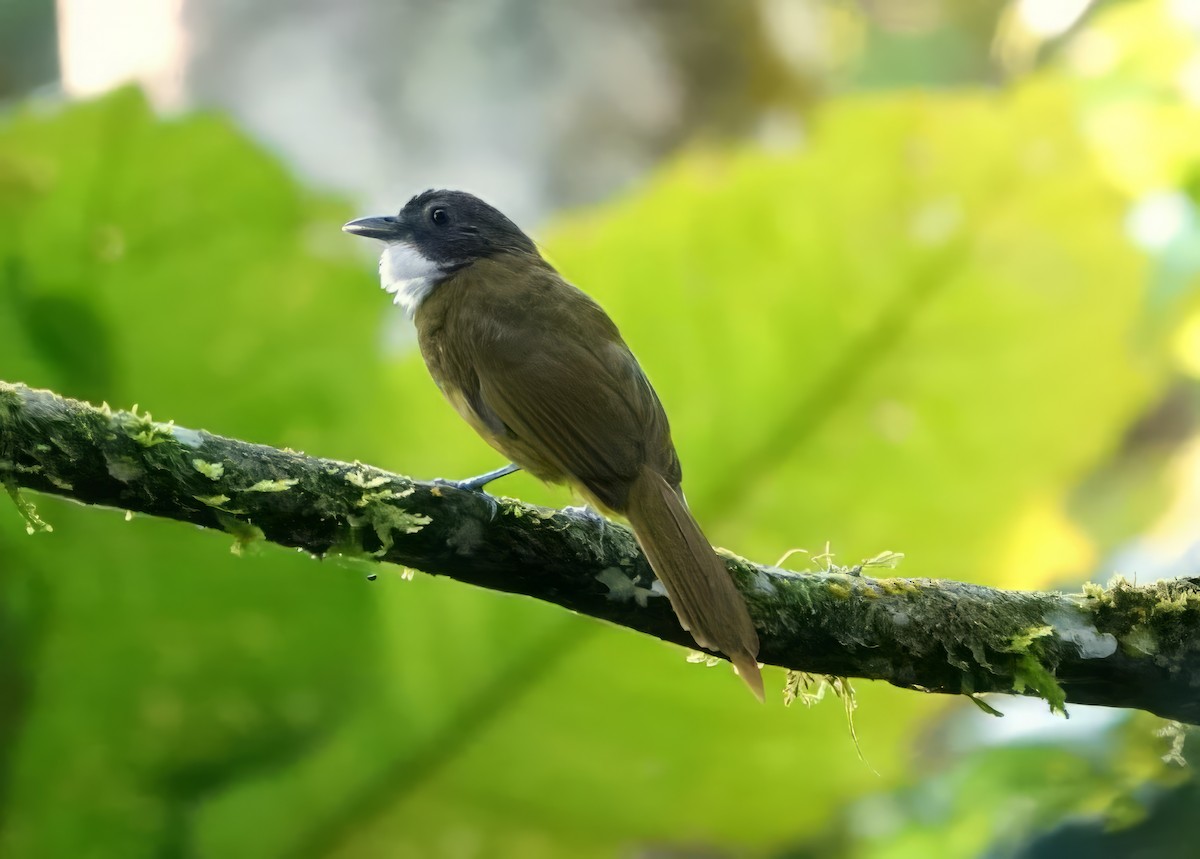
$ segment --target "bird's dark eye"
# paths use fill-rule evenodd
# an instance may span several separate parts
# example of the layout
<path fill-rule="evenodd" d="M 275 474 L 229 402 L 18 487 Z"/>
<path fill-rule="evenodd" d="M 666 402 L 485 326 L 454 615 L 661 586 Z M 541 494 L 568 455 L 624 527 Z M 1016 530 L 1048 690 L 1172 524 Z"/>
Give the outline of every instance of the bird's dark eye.
<path fill-rule="evenodd" d="M 431 221 L 436 225 L 441 226 L 449 222 L 449 217 L 445 209 L 440 208 L 436 208 L 431 211 L 430 216 Z"/>

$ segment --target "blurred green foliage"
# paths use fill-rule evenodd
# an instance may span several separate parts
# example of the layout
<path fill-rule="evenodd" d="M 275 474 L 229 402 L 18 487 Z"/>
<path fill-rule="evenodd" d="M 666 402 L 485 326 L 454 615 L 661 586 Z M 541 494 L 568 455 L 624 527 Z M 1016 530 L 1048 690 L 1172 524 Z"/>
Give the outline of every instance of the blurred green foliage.
<path fill-rule="evenodd" d="M 264 440 L 348 451 L 360 442 L 368 408 L 342 378 L 370 379 L 378 363 L 352 307 L 371 313 L 352 270 L 309 251 L 305 225 L 328 220 L 332 213 L 306 198 L 273 160 L 214 117 L 161 124 L 134 92 L 60 111 L 28 110 L 8 119 L 0 143 L 0 285 L 0 364 L 4 375 L 98 400 L 152 404 L 180 420 Z M 120 514 L 47 503 L 60 539 L 52 544 L 23 539 L 10 520 L 0 539 L 0 579 L 6 615 L 23 624 L 27 638 L 5 654 L 23 654 L 31 688 L 19 715 L 19 744 L 9 762 L 2 854 L 23 856 L 150 856 L 190 837 L 190 815 L 200 799 L 250 774 L 300 755 L 341 722 L 374 669 L 370 596 L 355 580 L 289 554 L 275 551 L 238 565 L 224 542 L 166 523 L 124 523 Z M 323 330 L 332 338 L 325 347 L 298 339 L 297 332 Z M 329 314 L 330 298 L 343 291 L 345 314 Z"/>
<path fill-rule="evenodd" d="M 971 706 L 862 683 L 856 729 L 875 773 L 857 759 L 839 706 L 802 710 L 755 704 L 728 671 L 687 665 L 678 649 L 531 602 L 432 579 L 363 581 L 361 572 L 270 548 L 238 558 L 220 536 L 39 498 L 55 533 L 29 539 L 16 512 L 0 518 L 0 750 L 0 854 L 27 857 L 603 856 L 642 842 L 765 847 L 802 840 L 859 797 L 906 786 L 923 767 L 916 739 Z M 1051 72 L 1008 91 L 846 98 L 829 105 L 794 152 L 694 153 L 627 198 L 570 218 L 540 237 L 550 258 L 609 309 L 660 391 L 673 423 L 689 497 L 714 541 L 766 562 L 797 546 L 852 561 L 891 548 L 909 557 L 899 572 L 1039 587 L 1072 562 L 1081 573 L 1089 546 L 1061 512 L 1069 490 L 1112 454 L 1126 428 L 1166 384 L 1164 334 L 1143 324 L 1149 266 L 1122 233 L 1129 195 L 1147 189 L 1114 179 L 1109 153 L 1086 133 L 1091 91 Z M 327 456 L 365 460 L 417 476 L 466 475 L 500 464 L 441 401 L 355 245 L 336 230 L 349 211 L 308 193 L 222 117 L 156 120 L 138 95 L 125 91 L 91 104 L 24 107 L 0 127 L 0 378 L 152 410 L 160 419 Z M 1074 797 L 1042 815 L 1013 815 L 995 795 L 965 816 L 916 825 L 895 847 L 865 838 L 863 855 L 925 855 L 927 835 L 955 855 L 971 855 L 1007 825 L 1038 826 L 1155 774 L 1035 749 L 946 775 L 949 792 L 1014 791 L 1043 770 Z M 567 496 L 516 476 L 501 491 L 557 505 Z"/>

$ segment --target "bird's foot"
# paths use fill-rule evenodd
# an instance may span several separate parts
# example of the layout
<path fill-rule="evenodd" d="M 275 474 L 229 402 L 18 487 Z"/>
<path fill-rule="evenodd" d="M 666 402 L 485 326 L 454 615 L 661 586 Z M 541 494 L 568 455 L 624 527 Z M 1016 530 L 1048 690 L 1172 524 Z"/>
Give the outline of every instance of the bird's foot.
<path fill-rule="evenodd" d="M 608 520 L 593 508 L 587 505 L 581 506 L 569 506 L 562 509 L 562 512 L 571 516 L 591 522 L 602 528 L 608 524 Z"/>
<path fill-rule="evenodd" d="M 520 467 L 514 464 L 510 464 L 489 472 L 471 478 L 460 480 L 453 480 L 441 478 L 434 478 L 432 482 L 436 484 L 476 492 L 481 491 L 486 485 L 499 478 L 518 471 Z"/>
<path fill-rule="evenodd" d="M 500 509 L 497 500 L 491 495 L 481 490 L 475 479 L 462 481 L 450 480 L 442 478 L 433 478 L 430 482 L 436 486 L 469 491 L 473 503 L 482 503 L 487 508 L 486 521 L 494 521 L 499 514 Z"/>

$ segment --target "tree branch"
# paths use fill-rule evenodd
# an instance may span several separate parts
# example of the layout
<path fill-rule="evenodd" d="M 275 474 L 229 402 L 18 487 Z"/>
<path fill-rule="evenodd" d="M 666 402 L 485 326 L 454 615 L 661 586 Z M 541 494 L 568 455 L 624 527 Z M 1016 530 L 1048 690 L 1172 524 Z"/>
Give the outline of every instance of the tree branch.
<path fill-rule="evenodd" d="M 231 532 L 240 544 L 260 538 L 321 556 L 337 553 L 396 563 L 495 590 L 524 594 L 693 648 L 694 644 L 679 625 L 629 530 L 613 523 L 409 479 L 367 466 L 321 459 L 152 421 L 149 415 L 99 408 L 43 391 L 0 382 L 0 475 L 19 505 L 19 487 Z M 729 555 L 726 562 L 749 603 L 761 635 L 763 662 L 809 673 L 883 680 L 904 688 L 971 695 L 994 692 L 1040 695 L 1058 710 L 1067 702 L 1139 708 L 1194 725 L 1200 718 L 1200 579 L 1183 579 L 1136 587 L 1120 581 L 1107 589 L 1089 585 L 1082 594 L 1015 592 L 944 580 L 871 577 L 851 568 L 799 575 Z M 31 531 L 37 527 L 36 514 L 25 510 Z"/>

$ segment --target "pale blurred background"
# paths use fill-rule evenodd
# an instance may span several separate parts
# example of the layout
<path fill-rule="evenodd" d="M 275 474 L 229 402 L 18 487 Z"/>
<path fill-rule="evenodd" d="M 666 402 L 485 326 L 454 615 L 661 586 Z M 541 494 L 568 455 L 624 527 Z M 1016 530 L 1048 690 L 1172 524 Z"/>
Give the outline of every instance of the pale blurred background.
<path fill-rule="evenodd" d="M 461 187 L 487 197 L 532 232 L 562 271 L 609 308 L 663 395 L 683 458 L 688 495 L 713 540 L 757 560 L 815 567 L 826 547 L 847 564 L 888 549 L 906 554 L 898 574 L 1072 591 L 1088 580 L 1197 575 L 1200 510 L 1200 1 L 717 0 L 491 1 L 0 0 L 0 376 L 273 445 L 373 463 L 420 477 L 473 474 L 500 464 L 439 399 L 397 314 L 377 289 L 369 251 L 337 232 L 348 216 L 392 211 L 427 186 Z M 0 855 L 19 857 L 1189 857 L 1200 830 L 1186 731 L 1144 714 L 1073 706 L 1066 721 L 1037 699 L 989 698 L 1002 720 L 958 699 L 856 682 L 858 757 L 842 701 L 782 707 L 783 672 L 768 671 L 769 706 L 755 706 L 725 669 L 688 665 L 684 651 L 536 603 L 430 578 L 304 558 L 269 547 L 235 558 L 223 536 L 38 498 L 55 533 L 28 537 L 15 509 L 0 518 Z M 570 499 L 518 475 L 496 490 L 553 505 Z"/>

